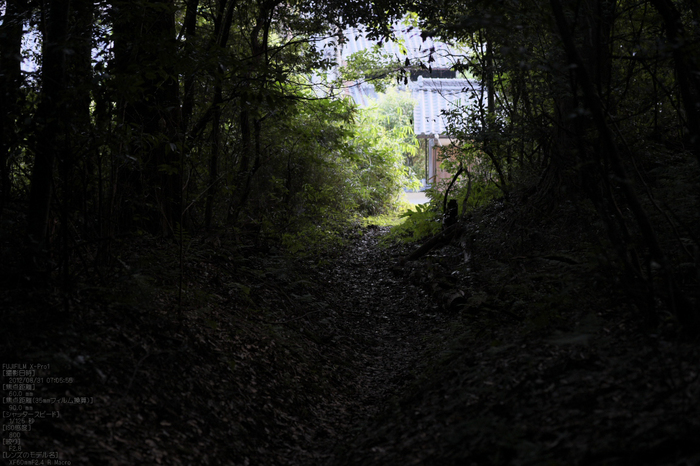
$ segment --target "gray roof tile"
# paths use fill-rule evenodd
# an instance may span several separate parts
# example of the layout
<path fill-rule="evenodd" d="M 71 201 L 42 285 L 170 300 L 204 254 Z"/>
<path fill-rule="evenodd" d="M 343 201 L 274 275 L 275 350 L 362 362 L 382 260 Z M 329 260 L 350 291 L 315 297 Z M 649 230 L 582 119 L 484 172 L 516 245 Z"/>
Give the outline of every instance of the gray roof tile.
<path fill-rule="evenodd" d="M 442 111 L 458 107 L 463 107 L 473 103 L 470 93 L 472 86 L 476 86 L 474 82 L 464 79 L 427 79 L 419 77 L 417 81 L 410 84 L 411 93 L 416 102 L 414 109 L 414 131 L 417 137 L 428 138 L 446 134 L 446 122 Z"/>

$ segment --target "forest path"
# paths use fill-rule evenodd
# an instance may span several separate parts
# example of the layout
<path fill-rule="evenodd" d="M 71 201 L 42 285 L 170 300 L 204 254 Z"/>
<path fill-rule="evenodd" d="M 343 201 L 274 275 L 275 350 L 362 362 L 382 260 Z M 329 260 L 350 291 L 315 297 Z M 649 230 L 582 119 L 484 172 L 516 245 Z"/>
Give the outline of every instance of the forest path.
<path fill-rule="evenodd" d="M 186 464 L 249 466 L 333 466 L 342 464 L 358 438 L 364 437 L 394 397 L 403 397 L 422 375 L 430 349 L 445 338 L 437 338 L 455 316 L 443 312 L 423 286 L 432 281 L 432 274 L 397 262 L 416 245 L 384 248 L 377 244 L 389 228 L 366 227 L 337 252 L 325 257 L 293 257 L 269 252 L 251 254 L 231 238 L 196 243 L 187 265 L 187 306 L 178 312 L 171 279 L 177 279 L 177 255 L 172 244 L 133 243 L 121 253 L 137 273 L 126 268 L 121 277 L 103 288 L 87 289 L 72 309 L 73 317 L 46 321 L 44 309 L 59 307 L 49 299 L 28 306 L 22 290 L 0 295 L 14 306 L 8 332 L 0 328 L 0 353 L 6 361 L 25 361 L 30 356 L 52 367 L 51 376 L 76 378 L 70 393 L 95 394 L 95 403 L 66 408 L 66 420 L 59 423 L 42 422 L 25 441 L 30 451 L 57 451 L 75 465 Z M 67 390 L 58 384 L 41 388 L 43 399 L 65 396 Z M 404 428 L 388 420 L 383 426 Z M 387 462 L 362 461 L 367 465 Z"/>
<path fill-rule="evenodd" d="M 320 273 L 323 298 L 334 311 L 328 325 L 334 329 L 332 340 L 345 348 L 348 367 L 345 390 L 336 394 L 323 406 L 319 407 L 320 416 L 328 425 L 329 436 L 315 441 L 305 447 L 314 460 L 330 465 L 337 464 L 334 450 L 350 441 L 366 427 L 372 417 L 380 413 L 392 397 L 400 393 L 404 387 L 418 376 L 416 369 L 424 355 L 432 335 L 441 332 L 449 318 L 415 280 L 411 283 L 401 276 L 397 277 L 394 271 L 398 261 L 396 250 L 389 250 L 378 246 L 379 238 L 389 230 L 382 228 L 369 228 L 358 240 Z M 301 460 L 303 464 L 320 464 L 316 463 Z"/>
<path fill-rule="evenodd" d="M 56 451 L 75 466 L 138 464 L 262 466 L 374 466 L 491 464 L 495 465 L 584 464 L 700 464 L 699 348 L 696 341 L 684 341 L 670 320 L 654 334 L 638 329 L 639 312 L 627 303 L 614 302 L 592 288 L 588 268 L 557 260 L 518 257 L 510 268 L 499 261 L 494 248 L 486 254 L 488 244 L 504 244 L 508 230 L 494 222 L 485 245 L 481 242 L 468 272 L 462 250 L 452 244 L 412 262 L 398 264 L 416 245 L 386 249 L 377 244 L 386 230 L 367 227 L 337 253 L 326 257 L 292 257 L 267 251 L 256 255 L 226 237 L 214 246 L 202 241 L 188 263 L 188 306 L 178 313 L 172 283 L 177 265 L 174 243 L 136 242 L 121 252 L 131 268 L 102 288 L 85 289 L 75 301 L 70 318 L 51 316 L 61 305 L 60 297 L 27 300 L 26 289 L 0 292 L 6 316 L 0 329 L 0 351 L 3 361 L 39 361 L 52 369 L 46 376 L 72 378 L 74 384 L 45 384 L 36 390 L 40 399 L 94 395 L 94 402 L 62 407 L 61 421 L 37 422 L 22 440 L 25 451 Z M 435 298 L 434 286 L 445 286 L 463 290 L 469 301 L 446 313 Z"/>
<path fill-rule="evenodd" d="M 700 465 L 700 377 L 697 370 L 700 353 L 697 341 L 684 338 L 670 318 L 653 333 L 640 326 L 640 311 L 600 282 L 606 275 L 588 265 L 591 256 L 569 232 L 572 215 L 560 215 L 535 243 L 542 247 L 537 256 L 523 257 L 509 247 L 508 211 L 493 210 L 469 220 L 481 230 L 468 268 L 462 248 L 451 244 L 411 262 L 400 263 L 417 245 L 385 248 L 378 244 L 387 230 L 376 227 L 346 233 L 354 238 L 333 255 L 293 256 L 244 244 L 233 233 L 194 243 L 186 261 L 187 299 L 182 309 L 177 307 L 178 244 L 144 237 L 123 244 L 119 268 L 111 279 L 82 283 L 68 314 L 57 312 L 66 303 L 58 293 L 29 296 L 26 289 L 0 289 L 3 324 L 0 328 L 0 360 L 49 366 L 41 376 L 74 380 L 69 387 L 65 383 L 42 384 L 33 395 L 43 400 L 68 396 L 94 397 L 94 403 L 61 405 L 61 419 L 38 421 L 21 441 L 25 451 L 54 451 L 75 466 L 140 464 L 262 466 L 374 466 L 492 464 L 619 464 Z M 447 312 L 438 304 L 462 290 L 464 300 Z"/>

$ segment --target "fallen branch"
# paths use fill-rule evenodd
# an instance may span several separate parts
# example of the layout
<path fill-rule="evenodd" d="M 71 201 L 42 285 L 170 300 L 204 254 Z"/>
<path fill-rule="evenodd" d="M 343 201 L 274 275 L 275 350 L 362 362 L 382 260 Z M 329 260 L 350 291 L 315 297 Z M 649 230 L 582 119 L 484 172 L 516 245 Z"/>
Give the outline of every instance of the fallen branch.
<path fill-rule="evenodd" d="M 405 261 L 412 261 L 418 259 L 443 242 L 449 241 L 452 237 L 460 228 L 460 224 L 457 223 L 443 230 L 424 243 L 416 250 L 408 256 L 406 257 Z"/>

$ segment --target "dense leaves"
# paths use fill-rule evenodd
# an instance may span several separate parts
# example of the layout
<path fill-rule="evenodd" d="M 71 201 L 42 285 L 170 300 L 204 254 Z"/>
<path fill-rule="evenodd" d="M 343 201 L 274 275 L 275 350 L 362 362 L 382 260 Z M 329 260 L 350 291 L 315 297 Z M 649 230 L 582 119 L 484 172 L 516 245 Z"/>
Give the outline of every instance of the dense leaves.
<path fill-rule="evenodd" d="M 456 182 L 459 198 L 472 196 L 467 187 L 486 181 L 506 195 L 517 186 L 527 186 L 529 199 L 545 212 L 563 198 L 576 202 L 584 198 L 606 224 L 606 245 L 626 278 L 624 287 L 632 299 L 645 289 L 645 319 L 658 320 L 655 308 L 659 298 L 691 332 L 697 333 L 699 319 L 697 285 L 689 287 L 680 270 L 692 255 L 697 277 L 698 264 L 694 253 L 686 248 L 689 240 L 697 250 L 698 215 L 678 215 L 698 208 L 698 183 L 681 195 L 668 197 L 667 190 L 686 183 L 698 174 L 698 141 L 697 110 L 700 105 L 697 77 L 698 10 L 694 3 L 665 1 L 636 2 L 595 0 L 580 2 L 496 2 L 455 0 L 441 3 L 425 2 L 411 4 L 423 29 L 446 40 L 462 41 L 474 54 L 462 58 L 458 67 L 478 80 L 472 91 L 476 106 L 448 112 L 449 128 L 457 143 L 446 156 L 454 174 L 461 173 Z M 659 179 L 655 174 L 680 165 L 689 171 L 672 179 Z"/>
<path fill-rule="evenodd" d="M 303 2 L 191 2 L 145 0 L 137 2 L 108 2 L 99 6 L 89 2 L 51 2 L 37 6 L 9 2 L 3 10 L 2 74 L 3 117 L 2 124 L 2 210 L 10 202 L 27 213 L 24 240 L 25 261 L 14 261 L 36 287 L 59 279 L 68 294 L 80 260 L 89 268 L 113 266 L 115 258 L 108 241 L 116 236 L 149 233 L 165 237 L 224 226 L 256 233 L 261 240 L 278 242 L 296 251 L 333 236 L 357 213 L 381 213 L 391 206 L 408 178 L 399 160 L 410 145 L 392 140 L 394 133 L 377 131 L 376 116 L 357 114 L 348 101 L 321 99 L 313 90 L 314 74 L 336 64 L 315 44 L 355 20 L 352 5 L 342 6 L 346 23 L 339 23 L 337 5 L 327 5 L 325 12 Z M 21 72 L 21 41 L 35 33 L 37 60 L 24 62 L 25 69 L 34 68 L 39 79 L 30 81 L 28 71 Z M 29 21 L 33 14 L 43 17 L 42 22 Z"/>

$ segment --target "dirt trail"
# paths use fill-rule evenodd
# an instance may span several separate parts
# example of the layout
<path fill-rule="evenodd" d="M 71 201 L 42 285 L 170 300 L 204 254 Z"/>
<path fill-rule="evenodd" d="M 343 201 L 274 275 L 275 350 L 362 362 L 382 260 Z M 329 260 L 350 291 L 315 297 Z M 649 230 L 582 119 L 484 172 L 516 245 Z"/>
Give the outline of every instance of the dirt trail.
<path fill-rule="evenodd" d="M 73 465 L 189 464 L 247 466 L 353 466 L 497 464 L 669 464 L 699 464 L 700 378 L 696 369 L 700 354 L 697 343 L 684 341 L 670 320 L 653 335 L 638 327 L 639 312 L 627 303 L 610 300 L 591 285 L 597 278 L 578 256 L 575 263 L 517 256 L 492 246 L 507 243 L 508 230 L 494 223 L 472 262 L 474 280 L 462 266 L 463 252 L 453 245 L 397 268 L 399 258 L 412 250 L 384 249 L 377 244 L 385 230 L 371 227 L 321 267 L 318 257 L 301 259 L 268 253 L 243 255 L 238 243 L 224 238 L 216 248 L 203 241 L 188 263 L 188 304 L 179 313 L 172 283 L 162 278 L 176 266 L 174 250 L 145 241 L 122 252 L 131 269 L 103 287 L 83 290 L 73 304 L 70 318 L 58 318 L 46 309 L 61 309 L 61 300 L 50 295 L 28 301 L 25 290 L 0 290 L 0 301 L 7 306 L 0 332 L 0 351 L 3 361 L 50 363 L 52 377 L 74 377 L 75 384 L 46 384 L 37 390 L 38 397 L 95 396 L 94 403 L 61 407 L 61 420 L 38 422 L 22 440 L 25 451 L 56 451 Z M 470 298 L 451 313 L 443 311 L 430 291 L 438 284 L 461 289 Z"/>
<path fill-rule="evenodd" d="M 448 317 L 424 290 L 391 272 L 397 261 L 396 252 L 377 247 L 378 239 L 387 231 L 378 227 L 369 230 L 322 273 L 324 298 L 334 311 L 330 324 L 334 329 L 333 341 L 347 349 L 351 376 L 345 380 L 349 385 L 347 393 L 339 393 L 321 409 L 324 418 L 334 425 L 335 435 L 308 446 L 314 458 L 323 458 L 325 465 L 337 464 L 333 450 L 349 441 L 362 430 L 372 417 L 378 414 L 391 398 L 401 392 L 405 385 L 416 378 L 415 370 L 428 344 L 426 338 L 442 329 Z"/>
<path fill-rule="evenodd" d="M 320 267 L 316 256 L 305 262 L 275 254 L 243 255 L 237 243 L 224 238 L 218 246 L 203 241 L 186 264 L 188 300 L 183 310 L 177 311 L 175 289 L 163 276 L 175 269 L 173 250 L 154 248 L 152 243 L 134 244 L 122 253 L 130 266 L 117 281 L 84 292 L 71 311 L 74 318 L 43 322 L 52 299 L 28 304 L 21 292 L 5 291 L 0 297 L 12 305 L 14 318 L 0 335 L 0 352 L 4 360 L 21 362 L 31 358 L 50 364 L 52 377 L 75 377 L 70 393 L 95 396 L 95 404 L 66 407 L 62 422 L 42 422 L 23 441 L 29 451 L 57 451 L 74 465 L 174 464 L 287 465 L 337 465 L 343 461 L 342 449 L 367 432 L 367 427 L 390 401 L 421 374 L 415 373 L 433 334 L 443 327 L 448 318 L 419 286 L 394 273 L 400 251 L 376 245 L 386 229 L 369 228 Z M 46 384 L 39 393 L 44 399 L 65 396 L 65 388 Z"/>

